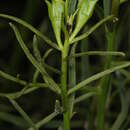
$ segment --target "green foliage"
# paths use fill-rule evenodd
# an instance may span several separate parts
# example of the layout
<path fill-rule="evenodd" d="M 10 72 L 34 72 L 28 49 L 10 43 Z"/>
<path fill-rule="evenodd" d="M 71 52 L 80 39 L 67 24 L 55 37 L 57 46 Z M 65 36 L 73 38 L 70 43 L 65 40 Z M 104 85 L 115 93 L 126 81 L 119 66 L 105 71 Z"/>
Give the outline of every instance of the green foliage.
<path fill-rule="evenodd" d="M 56 117 L 59 115 L 63 115 L 63 118 L 57 126 L 56 126 L 58 130 L 71 130 L 72 126 L 71 122 L 75 115 L 76 114 L 75 109 L 76 105 L 84 101 L 85 103 L 89 104 L 87 111 L 79 107 L 79 109 L 83 110 L 84 115 L 88 113 L 88 115 L 92 113 L 93 123 L 88 117 L 87 122 L 91 130 L 95 127 L 98 130 L 110 129 L 113 130 L 120 130 L 124 126 L 124 122 L 127 118 L 129 104 L 127 100 L 126 92 L 124 88 L 126 85 L 126 80 L 124 83 L 124 79 L 123 74 L 129 82 L 129 74 L 128 70 L 123 69 L 130 67 L 130 62 L 122 59 L 128 55 L 123 52 L 117 50 L 120 43 L 118 39 L 119 38 L 118 31 L 119 33 L 118 27 L 122 26 L 117 19 L 119 15 L 120 5 L 123 1 L 116 0 L 112 1 L 103 0 L 103 9 L 99 7 L 98 0 L 80 0 L 76 1 L 66 0 L 54 0 L 50 1 L 46 0 L 45 2 L 48 8 L 48 15 L 53 29 L 54 35 L 56 38 L 56 42 L 52 42 L 52 40 L 46 36 L 40 31 L 25 21 L 13 16 L 8 15 L 0 13 L 0 18 L 4 18 L 12 21 L 16 23 L 8 23 L 9 24 L 15 35 L 18 42 L 26 57 L 34 67 L 34 72 L 30 81 L 28 82 L 22 79 L 18 76 L 15 77 L 0 70 L 0 77 L 18 84 L 22 86 L 22 89 L 16 92 L 5 93 L 3 92 L 0 93 L 0 97 L 8 99 L 13 106 L 22 117 L 18 117 L 4 112 L 0 112 L 0 119 L 6 121 L 23 128 L 27 127 L 28 130 L 38 130 L 42 127 L 51 122 Z M 36 122 L 30 115 L 25 112 L 24 107 L 22 108 L 16 100 L 25 95 L 29 94 L 41 88 L 41 89 L 45 88 L 53 91 L 56 96 L 54 109 L 52 113 L 40 120 Z M 80 61 L 83 63 L 77 63 L 77 58 L 85 57 L 90 55 L 97 56 L 105 56 L 105 62 L 102 61 L 102 70 L 99 72 L 98 68 L 99 66 L 95 64 L 94 66 L 97 70 L 88 77 L 88 74 L 83 73 L 86 78 L 80 81 L 82 79 L 79 73 L 81 69 L 85 70 L 84 66 L 80 67 L 77 65 L 85 64 L 85 61 Z M 120 96 L 121 106 L 121 112 L 118 114 L 116 114 L 116 119 L 114 123 L 107 123 L 105 117 L 108 116 L 105 112 L 106 111 L 110 112 L 109 107 L 111 102 L 114 101 L 114 96 L 118 94 Z M 83 44 L 82 41 L 87 39 L 88 41 L 90 35 L 95 38 L 95 40 L 99 45 L 104 46 L 104 41 L 106 46 L 105 51 L 87 51 L 76 52 L 77 50 L 80 51 L 79 43 Z M 15 24 L 19 24 L 30 30 L 33 34 L 33 40 L 31 40 L 33 51 L 32 53 L 30 49 L 24 41 L 21 33 L 19 28 Z M 98 22 L 93 25 L 89 25 L 88 20 L 90 20 L 93 15 L 94 11 L 96 7 L 100 8 L 99 12 L 97 13 L 104 14 L 104 18 L 99 20 Z M 46 63 L 47 58 L 54 55 L 54 53 L 59 54 L 58 61 L 58 65 L 60 66 L 60 70 Z M 41 49 L 42 49 L 39 43 L 40 39 L 46 43 L 43 43 L 49 45 L 50 49 L 44 49 L 44 53 L 42 56 Z M 95 33 L 97 28 L 101 27 L 102 26 L 101 30 L 101 35 L 100 37 Z M 82 28 L 84 28 L 83 33 L 79 34 Z M 54 79 L 53 74 L 60 78 Z M 105 40 L 102 40 L 102 35 L 105 35 Z M 71 31 L 68 30 L 68 23 L 70 27 Z M 90 64 L 87 59 L 87 65 Z M 38 80 L 41 75 L 41 81 Z M 98 111 L 95 117 L 95 111 Z M 86 30 L 85 25 L 88 25 Z M 95 120 L 97 125 L 94 124 Z M 115 89 L 111 89 L 115 86 Z M 5 118 L 6 115 L 9 118 Z M 113 72 L 115 76 L 112 75 Z M 47 101 L 48 105 L 50 103 Z M 73 124 L 76 126 L 76 123 Z M 105 24 L 105 26 L 101 25 Z M 97 17 L 101 18 L 100 16 Z"/>
<path fill-rule="evenodd" d="M 59 48 L 62 49 L 63 48 L 61 38 L 61 29 L 62 23 L 63 19 L 62 21 L 63 18 L 62 18 L 64 14 L 64 2 L 61 0 L 52 0 L 52 4 L 48 1 L 46 0 L 47 6 L 48 4 L 48 9 L 49 17 L 51 21 L 53 28 L 57 41 Z"/>
<path fill-rule="evenodd" d="M 79 0 L 78 3 L 78 10 L 76 22 L 76 26 L 70 38 L 70 43 L 73 39 L 78 33 L 84 25 L 91 17 L 93 13 L 94 8 L 97 2 L 97 0 L 88 0 L 90 1 L 86 0 Z"/>

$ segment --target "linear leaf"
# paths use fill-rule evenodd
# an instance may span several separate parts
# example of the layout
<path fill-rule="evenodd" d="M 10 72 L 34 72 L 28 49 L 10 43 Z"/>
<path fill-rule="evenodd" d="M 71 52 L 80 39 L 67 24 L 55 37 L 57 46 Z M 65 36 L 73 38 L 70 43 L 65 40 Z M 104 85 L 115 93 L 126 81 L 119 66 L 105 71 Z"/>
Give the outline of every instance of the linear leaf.
<path fill-rule="evenodd" d="M 43 56 L 42 61 L 42 62 L 46 62 L 44 61 L 48 58 L 49 54 L 54 50 L 52 49 L 50 49 L 48 50 L 47 50 Z"/>
<path fill-rule="evenodd" d="M 38 77 L 40 73 L 39 70 L 35 69 L 35 73 L 34 71 L 32 82 L 35 83 L 37 82 Z"/>
<path fill-rule="evenodd" d="M 60 74 L 59 75 L 61 74 L 60 70 L 57 69 L 45 63 L 42 63 L 44 67 L 53 72 L 56 74 Z"/>
<path fill-rule="evenodd" d="M 50 49 L 46 51 L 42 59 L 42 65 L 49 70 L 55 73 L 60 75 L 61 73 L 59 70 L 45 63 L 45 61 L 48 57 L 49 55 L 53 50 L 54 49 Z"/>
<path fill-rule="evenodd" d="M 101 20 L 96 24 L 92 27 L 91 27 L 89 31 L 85 32 L 86 33 L 79 35 L 81 36 L 78 36 L 71 41 L 69 41 L 70 43 L 71 44 L 79 41 L 86 38 L 92 33 L 99 27 L 106 22 L 110 20 L 113 20 L 115 18 L 113 17 L 115 16 L 111 15 L 109 16 L 108 16 L 105 18 Z"/>
<path fill-rule="evenodd" d="M 40 88 L 44 88 L 42 87 L 48 88 L 48 86 L 46 84 L 42 83 L 29 83 L 31 84 L 27 84 L 29 85 L 27 86 L 21 90 L 17 92 L 9 93 L 0 93 L 0 96 L 6 98 L 16 99 L 22 97 L 20 96 L 28 94 Z M 34 88 L 34 86 L 35 86 L 35 87 Z"/>
<path fill-rule="evenodd" d="M 38 41 L 36 35 L 34 35 L 33 40 L 33 52 L 36 58 L 40 63 L 41 61 L 41 57 L 40 52 L 38 48 Z"/>
<path fill-rule="evenodd" d="M 24 127 L 22 128 L 28 127 L 28 125 L 24 119 L 18 116 L 16 116 L 12 114 L 5 112 L 0 112 L 0 120 L 2 120 L 6 122 L 8 122 L 20 127 Z"/>
<path fill-rule="evenodd" d="M 18 23 L 26 27 L 33 32 L 47 43 L 47 44 L 56 49 L 59 50 L 59 49 L 56 43 L 53 42 L 44 35 L 38 30 L 28 23 L 16 17 L 4 14 L 0 14 L 0 17 L 4 18 L 9 19 Z"/>
<path fill-rule="evenodd" d="M 118 52 L 114 51 L 116 52 L 112 51 L 88 51 L 86 52 L 76 53 L 73 55 L 71 56 L 74 57 L 79 57 L 87 55 L 96 55 L 105 56 L 109 55 L 116 56 L 125 56 L 125 53 L 121 52 Z"/>
<path fill-rule="evenodd" d="M 43 126 L 49 122 L 59 114 L 60 113 L 58 113 L 54 111 L 54 112 L 49 115 L 35 124 L 37 128 L 39 128 Z M 32 130 L 32 128 L 28 129 L 31 130 Z"/>
<path fill-rule="evenodd" d="M 74 87 L 69 90 L 68 93 L 69 94 L 71 94 L 79 90 L 88 84 L 92 82 L 105 76 L 111 74 L 111 73 L 123 68 L 125 68 L 129 66 L 130 66 L 130 62 L 126 63 L 125 63 L 121 65 L 113 67 L 109 69 L 107 69 L 104 71 L 98 73 L 94 75 L 83 81 L 82 81 Z"/>
<path fill-rule="evenodd" d="M 48 116 L 42 120 L 37 123 L 36 124 L 37 127 L 39 128 L 44 125 L 50 121 L 59 114 L 56 112 L 51 113 L 49 116 Z"/>
<path fill-rule="evenodd" d="M 16 26 L 11 23 L 10 24 L 10 25 L 14 32 L 19 43 L 25 54 L 29 60 L 34 66 L 37 70 L 38 68 L 38 71 L 42 74 L 43 78 L 48 85 L 49 87 L 50 85 L 50 88 L 54 91 L 59 94 L 60 92 L 60 88 L 59 87 L 55 82 L 48 74 L 45 69 L 41 64 L 42 63 L 37 62 L 30 52 L 29 50 L 22 39 L 21 35 L 20 34 L 20 33 L 16 27 Z"/>
<path fill-rule="evenodd" d="M 43 57 L 40 62 L 41 62 L 42 65 L 49 70 L 55 73 L 60 75 L 61 73 L 59 70 L 45 63 L 45 61 L 50 53 L 51 53 L 53 49 L 48 49 L 50 50 L 47 50 L 43 56 Z M 36 70 L 33 76 L 33 82 L 37 82 L 36 81 L 40 73 L 38 70 Z"/>
<path fill-rule="evenodd" d="M 97 92 L 90 92 L 85 94 L 84 94 L 76 98 L 74 103 L 76 104 L 89 98 L 97 94 L 95 93 Z"/>
<path fill-rule="evenodd" d="M 24 111 L 18 104 L 15 100 L 11 99 L 9 99 L 9 100 L 14 107 L 21 115 L 28 123 L 30 126 L 31 127 L 35 129 L 33 130 L 38 130 L 35 125 L 31 119 Z"/>
<path fill-rule="evenodd" d="M 20 84 L 25 86 L 27 83 L 27 82 L 18 78 L 8 74 L 0 70 L 0 77 L 2 77 L 6 79 Z"/>

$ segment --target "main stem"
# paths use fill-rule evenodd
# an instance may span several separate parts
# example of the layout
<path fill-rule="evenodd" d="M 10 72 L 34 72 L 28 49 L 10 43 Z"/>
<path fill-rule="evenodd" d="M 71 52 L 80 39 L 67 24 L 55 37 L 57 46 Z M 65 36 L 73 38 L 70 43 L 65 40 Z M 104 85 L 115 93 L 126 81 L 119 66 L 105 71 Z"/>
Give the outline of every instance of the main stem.
<path fill-rule="evenodd" d="M 65 40 L 64 46 L 62 52 L 62 57 L 61 70 L 62 74 L 61 79 L 61 96 L 62 100 L 63 112 L 64 126 L 64 130 L 70 130 L 70 125 L 69 110 L 68 103 L 67 88 L 67 59 L 69 47 L 69 42 L 68 35 Z"/>

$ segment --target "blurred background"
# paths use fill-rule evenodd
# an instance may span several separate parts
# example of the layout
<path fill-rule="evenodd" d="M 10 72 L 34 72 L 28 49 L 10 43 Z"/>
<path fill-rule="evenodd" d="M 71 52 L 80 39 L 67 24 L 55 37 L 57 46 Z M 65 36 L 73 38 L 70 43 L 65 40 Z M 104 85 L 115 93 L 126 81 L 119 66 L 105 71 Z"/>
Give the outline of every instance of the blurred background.
<path fill-rule="evenodd" d="M 19 76 L 19 78 L 31 83 L 35 69 L 32 65 L 28 60 L 20 47 L 15 37 L 14 33 L 11 29 L 9 25 L 9 20 L 0 18 L 0 70 L 1 70 L 16 77 Z M 47 7 L 44 0 L 0 0 L 0 13 L 2 13 L 18 17 L 26 21 L 38 29 L 54 41 L 55 41 L 50 21 L 49 22 Z M 17 101 L 21 107 L 25 110 L 32 119 L 36 122 L 41 119 L 50 114 L 54 109 L 55 101 L 58 97 L 52 92 L 46 89 L 41 88 L 27 95 L 20 97 Z M 118 85 L 122 83 L 125 90 L 126 100 L 128 100 L 128 104 L 130 104 L 130 68 L 125 69 L 121 72 L 119 71 L 113 74 L 113 78 L 111 82 L 113 95 L 111 97 L 109 101 L 109 108 L 107 105 L 106 122 L 106 127 L 112 124 L 119 114 L 121 109 L 120 96 L 117 89 Z M 120 7 L 119 15 L 118 28 L 115 46 L 116 50 L 126 53 L 126 57 L 115 57 L 115 61 L 130 61 L 130 1 L 123 3 Z M 86 100 L 76 105 L 75 108 L 76 114 L 73 119 L 71 123 L 73 128 L 77 130 L 80 129 L 88 130 L 88 125 L 91 121 L 94 127 L 96 120 L 96 111 L 97 101 L 96 97 Z M 26 130 L 27 124 L 20 116 L 15 110 L 8 100 L 4 98 L 0 98 L 0 130 Z M 82 58 L 77 58 L 76 62 L 77 74 L 77 83 L 84 79 L 94 74 L 103 70 L 106 59 L 105 57 L 97 56 L 86 56 Z M 106 38 L 104 32 L 104 25 L 98 29 L 87 39 L 83 40 L 81 44 L 77 48 L 77 52 L 84 51 L 92 51 L 106 50 Z M 20 85 L 12 82 L 0 77 L 0 93 L 8 93 L 20 91 L 23 88 Z M 84 32 L 102 18 L 102 11 L 103 5 L 102 1 L 99 1 L 92 18 L 81 32 Z M 16 23 L 28 48 L 32 51 L 33 49 L 32 45 L 33 33 L 24 27 Z M 47 60 L 47 64 L 48 64 L 56 68 L 60 69 L 60 53 L 56 51 L 53 51 Z M 61 122 L 62 116 L 58 116 L 52 121 L 39 130 L 55 130 Z M 40 39 L 38 39 L 41 54 L 42 56 L 49 47 L 49 46 Z M 130 128 L 130 112 L 128 112 L 126 117 L 123 123 L 122 128 Z M 59 75 L 49 72 L 49 73 L 58 83 L 60 78 Z M 80 95 L 89 90 L 83 89 L 76 96 Z M 89 85 L 93 87 L 97 85 L 97 81 Z M 42 79 L 39 75 L 38 81 L 42 83 Z M 113 64 L 117 64 L 114 61 Z M 93 126 L 93 130 L 95 129 Z"/>

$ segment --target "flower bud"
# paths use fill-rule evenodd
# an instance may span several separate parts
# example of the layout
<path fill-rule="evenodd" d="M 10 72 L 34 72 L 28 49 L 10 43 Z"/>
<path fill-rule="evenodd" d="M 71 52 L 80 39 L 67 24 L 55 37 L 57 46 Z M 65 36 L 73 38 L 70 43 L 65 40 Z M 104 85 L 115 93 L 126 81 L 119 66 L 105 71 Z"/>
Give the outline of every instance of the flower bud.
<path fill-rule="evenodd" d="M 49 17 L 51 21 L 52 25 L 56 38 L 58 45 L 60 48 L 61 50 L 63 46 L 62 47 L 61 34 L 61 30 L 62 20 L 63 22 L 62 18 L 64 11 L 64 2 L 61 0 L 52 0 L 52 3 L 50 3 L 50 2 L 46 0 L 47 6 L 48 4 L 48 9 Z"/>
<path fill-rule="evenodd" d="M 93 11 L 98 0 L 79 0 L 78 3 L 78 9 L 79 9 L 77 14 L 76 25 L 74 31 L 71 36 L 70 39 L 70 43 L 73 39 L 78 33 L 85 24 L 91 17 L 93 13 Z"/>

